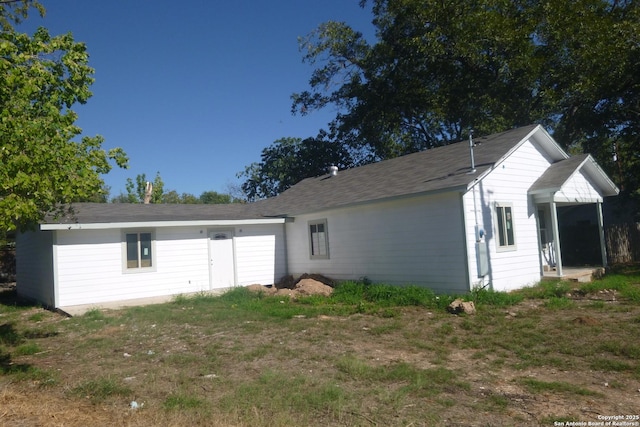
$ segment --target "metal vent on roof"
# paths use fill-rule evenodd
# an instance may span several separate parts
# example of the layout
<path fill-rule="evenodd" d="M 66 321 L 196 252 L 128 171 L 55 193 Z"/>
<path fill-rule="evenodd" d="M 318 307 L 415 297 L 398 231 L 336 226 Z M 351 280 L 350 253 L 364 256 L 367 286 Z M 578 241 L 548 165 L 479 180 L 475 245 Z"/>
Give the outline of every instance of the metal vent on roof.
<path fill-rule="evenodd" d="M 330 176 L 336 176 L 338 172 L 338 167 L 334 165 L 333 165 L 329 167 L 329 172 Z"/>

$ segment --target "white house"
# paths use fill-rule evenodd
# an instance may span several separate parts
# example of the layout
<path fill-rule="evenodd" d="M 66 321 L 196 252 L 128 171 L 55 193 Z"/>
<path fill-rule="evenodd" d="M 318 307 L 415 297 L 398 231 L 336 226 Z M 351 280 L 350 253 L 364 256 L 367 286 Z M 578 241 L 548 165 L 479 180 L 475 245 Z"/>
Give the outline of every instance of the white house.
<path fill-rule="evenodd" d="M 595 235 L 590 244 L 599 253 L 598 264 L 606 265 L 602 212 L 602 198 L 618 194 L 618 189 L 589 155 L 569 157 L 541 126 L 530 126 L 476 139 L 472 147 L 467 141 L 305 180 L 276 197 L 246 205 L 159 205 L 77 204 L 74 215 L 42 223 L 38 231 L 19 234 L 17 244 L 18 293 L 56 307 L 198 291 L 252 283 L 273 284 L 286 274 L 320 273 L 338 280 L 367 278 L 375 282 L 426 286 L 440 292 L 465 292 L 477 286 L 490 286 L 498 291 L 516 289 L 539 281 L 545 269 L 555 269 L 557 275 L 563 276 L 562 226 L 570 223 L 575 206 L 587 207 Z M 572 254 L 572 261 L 581 264 L 591 263 Z"/>

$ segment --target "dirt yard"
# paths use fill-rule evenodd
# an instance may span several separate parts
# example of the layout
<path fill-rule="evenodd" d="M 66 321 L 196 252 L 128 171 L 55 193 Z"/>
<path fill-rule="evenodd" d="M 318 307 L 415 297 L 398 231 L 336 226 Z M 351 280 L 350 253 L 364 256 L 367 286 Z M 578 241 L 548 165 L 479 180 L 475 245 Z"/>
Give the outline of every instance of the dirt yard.
<path fill-rule="evenodd" d="M 0 324 L 7 342 L 12 327 L 37 347 L 32 351 L 0 352 L 0 425 L 14 426 L 161 425 L 307 425 L 418 425 L 475 426 L 640 425 L 640 306 L 621 301 L 615 291 L 604 291 L 593 295 L 571 294 L 563 306 L 551 306 L 544 300 L 528 300 L 506 308 L 480 308 L 474 317 L 418 308 L 404 308 L 379 314 L 321 315 L 299 314 L 269 322 L 230 304 L 229 312 L 185 301 L 149 310 L 91 313 L 88 319 L 71 319 L 32 306 L 13 310 L 0 304 Z M 296 395 L 321 386 L 338 387 L 344 399 L 334 407 L 333 399 L 317 407 L 297 402 Z M 383 373 L 402 367 L 425 377 L 425 383 L 413 382 L 410 377 L 395 379 Z M 173 396 L 191 397 L 201 404 L 171 406 Z M 122 390 L 100 396 L 98 380 Z M 298 391 L 294 378 L 305 384 Z M 427 375 L 450 375 L 442 380 Z M 280 306 L 297 303 L 282 299 Z M 289 400 L 283 407 L 277 400 Z"/>

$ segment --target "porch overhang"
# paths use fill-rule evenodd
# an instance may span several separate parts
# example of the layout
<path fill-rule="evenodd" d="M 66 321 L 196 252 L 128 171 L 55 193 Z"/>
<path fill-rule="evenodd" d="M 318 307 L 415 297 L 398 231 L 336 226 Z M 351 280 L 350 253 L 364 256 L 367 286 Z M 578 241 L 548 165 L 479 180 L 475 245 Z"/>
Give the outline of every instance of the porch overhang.
<path fill-rule="evenodd" d="M 551 165 L 543 174 L 530 188 L 528 193 L 536 204 L 545 203 L 577 204 L 602 203 L 604 197 L 617 195 L 620 191 L 588 153 L 559 161 Z"/>
<path fill-rule="evenodd" d="M 558 277 L 563 277 L 563 267 L 560 243 L 558 213 L 558 206 L 586 204 L 594 204 L 596 207 L 602 267 L 605 267 L 607 262 L 602 211 L 602 204 L 604 197 L 617 195 L 620 191 L 589 154 L 584 154 L 558 161 L 549 166 L 539 179 L 535 181 L 529 189 L 528 194 L 536 205 L 549 204 L 552 234 L 550 250 L 555 254 L 555 269 Z M 542 241 L 539 246 L 542 252 Z"/>

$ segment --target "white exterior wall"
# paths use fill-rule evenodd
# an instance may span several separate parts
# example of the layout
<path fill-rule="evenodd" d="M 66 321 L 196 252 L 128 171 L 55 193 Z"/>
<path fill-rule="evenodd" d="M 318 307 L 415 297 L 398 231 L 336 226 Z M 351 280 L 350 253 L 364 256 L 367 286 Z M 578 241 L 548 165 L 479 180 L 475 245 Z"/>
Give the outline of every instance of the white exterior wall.
<path fill-rule="evenodd" d="M 58 291 L 57 307 L 197 292 L 211 289 L 209 269 L 210 262 L 208 229 L 199 227 L 168 227 L 152 229 L 133 229 L 128 232 L 150 231 L 154 233 L 155 242 L 153 259 L 154 270 L 124 270 L 123 230 L 119 229 L 101 230 L 70 230 L 58 231 L 54 251 L 56 255 L 56 280 Z M 283 224 L 247 226 L 236 227 L 234 240 L 237 284 L 268 282 L 273 284 L 275 276 L 285 271 L 284 251 L 282 244 L 276 251 L 276 234 L 282 242 Z M 251 257 L 257 261 L 252 264 Z"/>
<path fill-rule="evenodd" d="M 602 196 L 598 192 L 593 184 L 592 185 L 581 171 L 572 176 L 562 187 L 562 189 L 556 193 L 554 199 L 556 202 L 567 203 L 594 203 L 602 200 Z"/>
<path fill-rule="evenodd" d="M 25 233 L 17 233 L 16 238 L 16 266 L 17 274 L 16 278 L 18 295 L 22 297 L 39 301 L 46 305 L 53 307 L 55 303 L 53 266 L 53 252 L 52 248 L 53 238 L 53 232 L 27 232 Z"/>
<path fill-rule="evenodd" d="M 552 161 L 528 140 L 515 152 L 493 170 L 475 187 L 476 209 L 479 224 L 485 231 L 488 244 L 489 274 L 484 283 L 490 281 L 494 290 L 506 291 L 535 284 L 540 280 L 541 272 L 536 214 L 536 207 L 532 199 L 528 195 L 528 190 L 549 166 Z M 469 190 L 464 196 L 469 270 L 471 283 L 477 285 L 481 283 L 477 275 L 475 238 L 474 191 Z M 496 203 L 510 203 L 513 208 L 514 233 L 516 246 L 515 250 L 498 250 Z"/>
<path fill-rule="evenodd" d="M 315 214 L 295 216 L 295 222 L 286 224 L 287 248 L 290 274 L 297 276 L 304 273 L 319 273 L 338 280 L 356 280 L 366 277 L 374 282 L 426 286 L 440 292 L 468 292 L 468 284 L 464 266 L 465 252 L 463 241 L 461 199 L 459 193 L 444 193 L 437 195 L 416 197 L 331 210 Z M 307 222 L 326 218 L 329 244 L 329 259 L 310 259 L 309 226 Z"/>
<path fill-rule="evenodd" d="M 235 236 L 236 260 L 237 284 L 243 286 L 255 283 L 265 285 L 274 284 L 287 274 L 284 228 L 284 224 L 238 227 Z"/>

